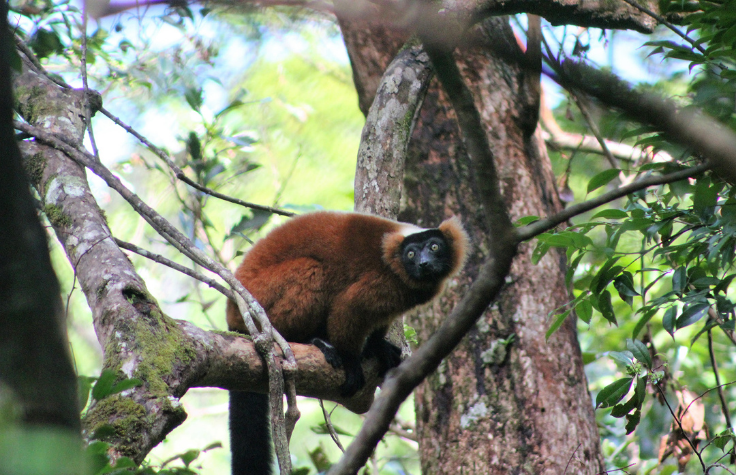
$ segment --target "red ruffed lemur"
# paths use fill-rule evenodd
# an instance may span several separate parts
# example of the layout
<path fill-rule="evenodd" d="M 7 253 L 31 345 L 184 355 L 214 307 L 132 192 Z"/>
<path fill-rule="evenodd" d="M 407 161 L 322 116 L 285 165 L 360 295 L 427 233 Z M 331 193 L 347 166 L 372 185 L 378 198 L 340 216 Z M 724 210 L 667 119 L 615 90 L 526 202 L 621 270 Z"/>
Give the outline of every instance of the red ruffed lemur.
<path fill-rule="evenodd" d="M 316 212 L 295 217 L 257 242 L 245 256 L 235 275 L 264 309 L 273 326 L 287 341 L 316 344 L 332 367 L 343 367 L 346 376 L 340 392 L 346 396 L 354 395 L 365 383 L 360 363 L 363 357 L 377 356 L 383 373 L 400 363 L 400 349 L 383 339 L 390 324 L 404 312 L 437 296 L 447 280 L 462 268 L 469 239 L 457 217 L 442 222 L 438 228 L 428 229 L 365 214 L 333 212 Z M 270 475 L 272 462 L 267 395 L 238 391 L 230 391 L 230 426 L 233 475 Z M 242 317 L 233 301 L 227 301 L 227 321 L 230 331 L 247 333 Z"/>

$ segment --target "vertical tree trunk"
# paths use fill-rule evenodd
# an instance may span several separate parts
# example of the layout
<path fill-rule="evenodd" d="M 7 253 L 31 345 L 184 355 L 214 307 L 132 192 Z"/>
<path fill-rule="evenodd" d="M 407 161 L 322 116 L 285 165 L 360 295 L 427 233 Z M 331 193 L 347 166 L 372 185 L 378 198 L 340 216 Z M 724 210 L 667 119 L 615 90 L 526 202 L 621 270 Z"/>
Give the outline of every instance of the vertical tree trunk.
<path fill-rule="evenodd" d="M 524 244 L 516 260 L 507 287 L 499 301 L 481 317 L 472 333 L 415 392 L 417 427 L 423 473 L 472 474 L 571 474 L 575 473 L 594 474 L 603 470 L 596 425 L 572 318 L 546 343 L 547 314 L 570 299 L 564 282 L 565 268 L 563 253 L 550 252 L 537 266 L 531 264 L 531 245 Z M 512 220 L 528 215 L 546 216 L 561 209 L 544 144 L 529 124 L 529 104 L 537 104 L 524 83 L 524 72 L 518 64 L 522 55 L 506 19 L 494 18 L 475 28 L 468 44 L 455 54 L 465 80 L 473 92 L 488 135 L 505 198 Z M 430 228 L 452 213 L 461 216 L 475 245 L 465 270 L 437 303 L 410 316 L 408 323 L 416 329 L 420 343 L 428 338 L 456 303 L 486 257 L 486 232 L 478 193 L 453 112 L 436 81 L 427 94 L 409 149 L 404 180 L 404 195 L 400 219 Z M 366 113 L 384 68 L 405 40 L 407 35 L 378 26 L 342 20 L 341 25 L 352 64 L 362 110 Z"/>
<path fill-rule="evenodd" d="M 13 128 L 13 94 L 11 84 L 11 52 L 15 46 L 7 22 L 8 5 L 4 2 L 0 12 L 0 186 L 3 195 L 0 201 L 0 404 L 7 404 L 10 395 L 19 408 L 19 422 L 28 427 L 48 427 L 67 430 L 67 438 L 77 438 L 81 429 L 77 401 L 77 384 L 68 349 L 59 285 L 51 264 L 45 233 L 39 221 L 29 188 L 28 178 L 23 168 Z M 18 451 L 10 453 L 11 462 L 18 462 Z M 1 423 L 9 423 L 7 410 Z M 58 473 L 66 473 L 60 460 Z"/>

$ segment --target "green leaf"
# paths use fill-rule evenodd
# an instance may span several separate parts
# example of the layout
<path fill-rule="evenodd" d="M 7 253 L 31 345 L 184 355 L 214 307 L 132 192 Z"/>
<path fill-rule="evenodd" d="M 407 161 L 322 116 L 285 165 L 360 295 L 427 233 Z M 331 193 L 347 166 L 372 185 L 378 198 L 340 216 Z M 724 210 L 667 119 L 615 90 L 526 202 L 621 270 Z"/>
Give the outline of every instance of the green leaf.
<path fill-rule="evenodd" d="M 634 413 L 626 416 L 627 422 L 625 427 L 627 435 L 632 433 L 638 425 L 641 419 L 641 410 L 637 409 Z"/>
<path fill-rule="evenodd" d="M 614 264 L 620 259 L 620 255 L 615 257 L 611 258 L 602 266 L 593 279 L 590 284 L 590 289 L 595 293 L 600 293 L 623 268 L 620 266 L 616 266 L 614 272 Z"/>
<path fill-rule="evenodd" d="M 715 436 L 713 440 L 713 444 L 720 449 L 724 450 L 729 441 L 734 440 L 736 443 L 736 438 L 733 433 L 729 430 L 725 430 Z"/>
<path fill-rule="evenodd" d="M 534 250 L 532 254 L 532 262 L 535 266 L 541 260 L 548 251 L 550 247 L 549 245 L 543 242 L 538 241 L 538 243 Z"/>
<path fill-rule="evenodd" d="M 609 291 L 605 289 L 600 295 L 598 301 L 599 309 L 603 317 L 611 323 L 618 326 L 611 302 L 611 295 Z"/>
<path fill-rule="evenodd" d="M 631 306 L 633 303 L 633 296 L 639 296 L 639 294 L 634 287 L 633 277 L 631 273 L 627 271 L 620 273 L 620 275 L 614 279 L 614 287 L 618 292 L 621 299 Z"/>
<path fill-rule="evenodd" d="M 110 395 L 118 393 L 136 387 L 140 386 L 144 383 L 142 381 L 136 378 L 129 378 L 121 381 L 112 387 L 110 391 Z"/>
<path fill-rule="evenodd" d="M 198 136 L 194 131 L 190 131 L 187 138 L 186 142 L 186 146 L 187 150 L 191 157 L 195 161 L 200 161 L 202 158 L 202 154 L 201 143 Z M 201 169 L 201 164 L 199 168 Z"/>
<path fill-rule="evenodd" d="M 564 312 L 558 315 L 555 320 L 545 334 L 545 340 L 549 340 L 550 336 L 557 331 L 562 324 L 570 313 L 569 309 Z"/>
<path fill-rule="evenodd" d="M 253 208 L 251 216 L 243 215 L 239 223 L 234 226 L 230 231 L 229 236 L 240 234 L 242 235 L 244 231 L 251 230 L 257 230 L 267 223 L 272 214 L 270 211 L 264 211 Z"/>
<path fill-rule="evenodd" d="M 204 452 L 217 448 L 222 448 L 223 446 L 221 442 L 219 440 L 208 445 L 204 448 L 203 447 L 202 452 Z"/>
<path fill-rule="evenodd" d="M 631 386 L 633 379 L 632 377 L 625 377 L 614 382 L 603 388 L 596 396 L 596 408 L 603 408 L 612 406 L 619 402 L 628 392 Z"/>
<path fill-rule="evenodd" d="M 648 375 L 642 377 L 637 377 L 637 384 L 636 384 L 634 397 L 636 400 L 638 408 L 641 408 L 644 401 L 646 397 L 646 388 L 648 380 Z"/>
<path fill-rule="evenodd" d="M 111 425 L 106 423 L 96 427 L 90 439 L 93 440 L 98 440 L 106 438 L 113 436 L 116 432 L 115 428 Z"/>
<path fill-rule="evenodd" d="M 702 177 L 697 179 L 695 186 L 695 190 L 693 194 L 693 209 L 701 218 L 706 219 L 713 215 L 717 201 L 718 195 L 718 189 L 708 177 Z"/>
<path fill-rule="evenodd" d="M 699 330 L 697 334 L 691 339 L 691 346 L 705 333 L 713 328 L 718 325 L 717 321 L 713 320 L 707 320 L 706 323 L 701 330 Z"/>
<path fill-rule="evenodd" d="M 575 245 L 575 240 L 571 233 L 555 233 L 554 234 L 548 233 L 541 234 L 538 236 L 538 240 L 543 242 L 548 245 L 554 247 L 569 247 Z"/>
<path fill-rule="evenodd" d="M 648 349 L 644 343 L 638 340 L 626 339 L 627 348 L 639 362 L 643 364 L 647 369 L 651 369 L 652 363 L 651 356 Z"/>
<path fill-rule="evenodd" d="M 673 274 L 672 279 L 672 288 L 674 292 L 680 293 L 683 291 L 687 282 L 687 270 L 685 266 L 681 266 L 676 269 Z"/>
<path fill-rule="evenodd" d="M 537 216 L 526 216 L 521 218 L 516 222 L 516 226 L 524 226 L 532 223 L 541 219 Z"/>
<path fill-rule="evenodd" d="M 710 307 L 710 304 L 706 303 L 698 303 L 687 306 L 682 313 L 677 319 L 676 324 L 677 329 L 684 328 L 700 320 Z"/>
<path fill-rule="evenodd" d="M 408 343 L 418 344 L 417 334 L 415 329 L 412 327 L 404 323 L 403 325 L 404 335 Z"/>
<path fill-rule="evenodd" d="M 35 52 L 38 59 L 46 58 L 54 54 L 59 54 L 64 51 L 64 47 L 58 35 L 54 30 L 43 28 L 39 28 L 28 41 L 28 45 Z"/>
<path fill-rule="evenodd" d="M 118 458 L 115 462 L 114 468 L 116 469 L 135 468 L 136 464 L 131 458 L 123 456 L 123 457 Z"/>
<path fill-rule="evenodd" d="M 634 355 L 629 351 L 624 351 L 620 352 L 614 351 L 608 352 L 608 356 L 623 364 L 626 368 L 627 367 L 632 364 L 634 360 Z"/>
<path fill-rule="evenodd" d="M 636 402 L 636 398 L 632 396 L 626 403 L 622 404 L 618 404 L 613 407 L 611 413 L 611 417 L 619 418 L 623 417 L 631 412 L 637 408 Z"/>
<path fill-rule="evenodd" d="M 568 268 L 566 272 L 565 283 L 567 288 L 572 284 L 572 280 L 574 276 L 576 270 L 582 259 L 586 254 L 583 252 L 579 252 L 577 256 L 573 259 Z"/>
<path fill-rule="evenodd" d="M 592 177 L 588 183 L 587 190 L 587 194 L 607 184 L 619 176 L 620 170 L 618 169 L 608 169 Z"/>
<path fill-rule="evenodd" d="M 673 305 L 666 310 L 662 321 L 664 329 L 674 338 L 675 325 L 676 321 L 677 311 L 678 310 L 676 305 Z"/>
<path fill-rule="evenodd" d="M 626 219 L 630 216 L 625 211 L 618 209 L 604 209 L 595 214 L 590 220 L 594 220 L 599 218 L 608 219 Z"/>
<path fill-rule="evenodd" d="M 185 92 L 185 98 L 187 102 L 194 111 L 199 111 L 203 103 L 203 93 L 202 88 L 187 88 Z"/>
<path fill-rule="evenodd" d="M 179 456 L 187 468 L 191 463 L 192 462 L 198 458 L 200 454 L 200 451 L 195 449 L 191 449 L 184 453 Z"/>
<path fill-rule="evenodd" d="M 91 389 L 94 382 L 97 378 L 93 377 L 83 376 L 78 376 L 77 380 L 78 386 L 79 408 L 81 410 L 85 409 L 87 405 L 89 398 Z"/>
<path fill-rule="evenodd" d="M 110 370 L 104 370 L 101 374 L 97 381 L 92 389 L 92 395 L 94 399 L 99 401 L 110 395 L 116 378 L 116 373 Z"/>
<path fill-rule="evenodd" d="M 731 282 L 736 276 L 736 274 L 730 274 L 720 281 L 720 283 L 713 289 L 714 293 L 721 292 L 726 292 Z"/>
<path fill-rule="evenodd" d="M 592 304 L 588 298 L 580 300 L 575 309 L 577 315 L 581 320 L 587 324 L 590 324 L 592 318 L 593 308 Z"/>

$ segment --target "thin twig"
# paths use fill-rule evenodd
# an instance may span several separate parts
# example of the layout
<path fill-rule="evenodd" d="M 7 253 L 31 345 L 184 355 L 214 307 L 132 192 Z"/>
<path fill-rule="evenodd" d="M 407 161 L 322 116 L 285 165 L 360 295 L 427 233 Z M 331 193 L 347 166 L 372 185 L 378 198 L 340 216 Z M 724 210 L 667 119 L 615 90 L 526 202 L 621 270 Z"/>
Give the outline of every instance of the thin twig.
<path fill-rule="evenodd" d="M 602 475 L 611 473 L 621 471 L 627 474 L 630 473 L 624 469 L 634 466 L 637 463 L 632 463 L 628 465 L 627 466 L 614 469 L 607 470 L 602 472 L 597 472 L 599 473 L 595 475 Z"/>
<path fill-rule="evenodd" d="M 653 385 L 657 388 L 661 396 L 673 418 L 676 422 L 683 436 L 699 459 L 702 468 L 705 473 L 706 467 L 701 455 L 698 451 L 697 448 L 688 436 L 682 425 L 680 419 L 676 416 L 658 382 Z M 688 411 L 686 410 L 683 414 Z"/>
<path fill-rule="evenodd" d="M 90 141 L 93 154 L 99 161 L 99 152 L 97 148 L 92 126 L 91 122 L 92 112 L 89 99 L 89 92 L 87 72 L 87 64 L 86 60 L 87 54 L 87 25 L 88 17 L 86 8 L 87 2 L 83 2 L 82 15 L 81 48 L 81 73 L 83 84 L 84 97 L 83 102 L 85 123 Z"/>
<path fill-rule="evenodd" d="M 418 440 L 416 433 L 407 430 L 403 428 L 398 424 L 392 423 L 389 428 L 389 432 L 390 432 L 399 437 L 415 442 L 419 441 Z"/>
<path fill-rule="evenodd" d="M 584 119 L 598 142 L 604 155 L 608 161 L 612 168 L 618 168 L 619 166 L 608 147 L 597 125 L 593 119 L 587 107 L 584 103 L 582 99 L 575 94 L 571 93 L 572 97 L 582 114 Z"/>
<path fill-rule="evenodd" d="M 572 462 L 573 459 L 575 454 L 580 447 L 581 445 L 581 443 L 579 443 L 576 448 L 571 455 L 566 465 L 563 475 L 566 474 L 571 462 Z"/>
<path fill-rule="evenodd" d="M 728 405 L 723 392 L 718 371 L 717 360 L 716 362 L 713 345 L 712 330 L 709 329 L 707 333 L 708 339 L 708 347 L 710 359 L 716 383 L 717 387 L 717 390 L 726 422 L 728 429 L 732 429 L 732 425 Z M 734 463 L 734 456 L 732 453 L 731 463 Z"/>
<path fill-rule="evenodd" d="M 216 290 L 228 298 L 233 300 L 233 294 L 231 290 L 223 286 L 214 280 L 203 274 L 172 261 L 160 255 L 156 254 L 132 244 L 113 237 L 117 245 L 122 248 L 140 255 L 148 259 L 166 266 L 204 283 Z"/>
<path fill-rule="evenodd" d="M 724 465 L 720 463 L 713 463 L 708 469 L 709 472 L 710 468 L 718 467 L 723 469 L 727 471 L 729 474 L 736 475 L 733 471 Z M 708 473 L 707 471 L 706 474 Z"/>
<path fill-rule="evenodd" d="M 724 321 L 712 304 L 708 311 L 709 317 L 717 323 L 723 332 L 730 341 L 736 346 L 736 338 L 734 335 L 733 331 L 728 329 L 724 328 Z"/>
<path fill-rule="evenodd" d="M 295 216 L 296 213 L 283 210 L 277 208 L 248 202 L 222 194 L 199 184 L 187 177 L 168 155 L 168 154 L 154 145 L 130 126 L 126 124 L 103 107 L 99 111 L 136 138 L 155 154 L 161 158 L 174 173 L 175 177 L 180 180 L 199 191 L 228 202 L 252 209 L 270 212 L 271 213 L 288 217 Z"/>
<path fill-rule="evenodd" d="M 679 181 L 702 173 L 710 169 L 710 165 L 706 163 L 668 174 L 657 176 L 649 176 L 601 195 L 592 199 L 569 207 L 557 214 L 548 218 L 539 220 L 517 230 L 517 237 L 520 242 L 527 240 L 553 228 L 573 217 L 595 208 L 614 200 L 648 187 Z"/>
<path fill-rule="evenodd" d="M 648 15 L 660 23 L 664 25 L 676 34 L 688 42 L 701 53 L 705 55 L 706 51 L 698 42 L 692 39 L 671 23 L 661 16 L 645 7 L 638 4 L 632 0 L 623 0 L 628 4 Z"/>
<path fill-rule="evenodd" d="M 341 450 L 344 454 L 345 450 L 341 443 L 334 427 L 331 422 L 330 415 L 325 408 L 323 400 L 319 398 L 319 403 L 322 410 L 326 426 L 329 433 L 332 439 L 340 450 Z"/>

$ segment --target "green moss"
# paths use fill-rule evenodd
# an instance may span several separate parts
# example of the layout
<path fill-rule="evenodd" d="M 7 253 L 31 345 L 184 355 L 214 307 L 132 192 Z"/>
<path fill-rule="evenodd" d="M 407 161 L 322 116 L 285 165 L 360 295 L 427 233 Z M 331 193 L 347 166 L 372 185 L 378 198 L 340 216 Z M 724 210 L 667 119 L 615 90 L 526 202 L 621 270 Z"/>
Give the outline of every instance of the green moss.
<path fill-rule="evenodd" d="M 131 448 L 126 451 L 126 445 L 134 442 L 137 436 L 141 431 L 146 421 L 146 411 L 143 405 L 137 403 L 130 398 L 119 395 L 114 395 L 97 402 L 95 406 L 95 410 L 88 413 L 85 423 L 91 434 L 100 433 L 109 433 L 111 428 L 110 436 L 122 442 L 118 447 L 122 453 L 132 452 Z"/>
<path fill-rule="evenodd" d="M 129 397 L 114 395 L 97 402 L 87 414 L 84 425 L 90 435 L 101 429 L 110 435 L 101 438 L 113 440 L 123 455 L 136 456 L 134 448 L 143 429 L 151 426 L 163 412 L 173 416 L 170 420 L 174 427 L 187 418 L 184 409 L 172 395 L 169 385 L 171 374 L 184 365 L 190 365 L 197 355 L 175 322 L 161 312 L 154 298 L 143 289 L 131 287 L 123 290 L 123 295 L 136 312 L 128 308 L 126 318 L 117 318 L 113 337 L 107 340 L 105 348 L 105 368 L 112 370 L 122 379 L 129 376 L 140 379 L 145 383 L 146 406 L 137 403 Z M 131 351 L 140 357 L 130 360 Z M 104 292 L 105 286 L 101 286 L 97 293 Z M 103 320 L 111 318 L 110 314 L 102 316 Z"/>
<path fill-rule="evenodd" d="M 404 44 L 400 50 L 399 53 L 404 51 L 405 50 L 421 44 L 421 40 L 418 35 L 414 35 L 408 39 Z"/>
<path fill-rule="evenodd" d="M 222 336 L 229 337 L 234 337 L 243 338 L 247 339 L 252 340 L 252 337 L 250 335 L 234 331 L 215 330 L 211 330 L 211 333 L 214 333 Z"/>
<path fill-rule="evenodd" d="M 36 153 L 26 160 L 25 160 L 24 164 L 28 175 L 31 181 L 34 186 L 38 186 L 41 181 L 43 177 L 43 173 L 45 169 L 47 161 L 42 153 Z"/>
<path fill-rule="evenodd" d="M 138 289 L 126 289 L 123 293 L 128 301 L 139 313 L 143 317 L 125 321 L 131 325 L 124 334 L 132 335 L 142 357 L 136 368 L 134 376 L 147 382 L 150 391 L 157 397 L 169 397 L 168 386 L 165 382 L 166 378 L 171 374 L 174 367 L 188 365 L 193 361 L 196 356 L 195 350 L 185 343 L 186 338 L 182 335 L 181 331 L 174 321 L 161 313 L 159 306 L 151 295 Z"/>
<path fill-rule="evenodd" d="M 50 204 L 44 205 L 44 212 L 48 218 L 51 223 L 55 226 L 64 228 L 72 225 L 72 219 L 62 211 L 62 209 L 58 206 Z"/>
<path fill-rule="evenodd" d="M 410 136 L 411 128 L 414 116 L 415 109 L 410 107 L 404 116 L 401 121 L 397 124 L 398 128 L 397 132 L 400 132 L 402 135 L 402 141 L 407 141 Z"/>
<path fill-rule="evenodd" d="M 46 100 L 46 92 L 42 86 L 34 86 L 30 88 L 16 88 L 15 93 L 17 110 L 21 111 L 21 115 L 29 122 L 36 122 L 38 118 L 47 115 L 61 115 L 54 112 L 59 112 L 58 107 L 53 101 Z"/>

